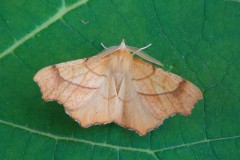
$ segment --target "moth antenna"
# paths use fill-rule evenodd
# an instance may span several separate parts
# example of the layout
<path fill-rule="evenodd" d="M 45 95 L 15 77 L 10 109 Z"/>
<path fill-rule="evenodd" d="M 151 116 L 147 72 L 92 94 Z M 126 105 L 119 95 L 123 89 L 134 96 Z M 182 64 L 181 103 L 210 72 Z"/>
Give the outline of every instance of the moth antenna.
<path fill-rule="evenodd" d="M 128 47 L 130 50 L 131 52 L 132 50 L 132 56 L 137 55 L 146 60 L 155 64 L 160 65 L 158 66 L 163 66 L 163 64 L 157 60 L 143 52 L 141 52 L 142 50 L 147 48 L 151 46 L 153 44 L 150 44 L 146 46 L 139 49 L 136 49 L 138 48 L 128 46 Z"/>
<path fill-rule="evenodd" d="M 104 49 L 109 49 L 102 43 L 100 43 L 101 45 Z"/>
<path fill-rule="evenodd" d="M 140 52 L 140 51 L 145 49 L 151 46 L 152 44 L 151 43 L 146 46 L 139 49 L 138 52 Z"/>
<path fill-rule="evenodd" d="M 134 51 L 132 54 L 133 55 L 137 54 L 137 52 L 139 52 L 151 46 L 152 44 L 151 43 L 146 46 Z"/>

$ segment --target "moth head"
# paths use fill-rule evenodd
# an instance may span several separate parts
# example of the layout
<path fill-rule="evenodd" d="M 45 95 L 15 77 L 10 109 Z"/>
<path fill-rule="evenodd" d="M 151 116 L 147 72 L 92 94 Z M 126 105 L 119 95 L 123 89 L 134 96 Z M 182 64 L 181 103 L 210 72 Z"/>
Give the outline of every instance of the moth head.
<path fill-rule="evenodd" d="M 126 46 L 125 41 L 124 39 L 123 39 L 120 45 L 121 46 L 119 46 L 117 51 L 119 52 L 117 52 L 120 56 L 130 59 L 132 59 L 132 56 L 128 48 L 128 46 Z"/>
<path fill-rule="evenodd" d="M 119 47 L 119 50 L 126 50 L 127 48 L 125 42 L 125 40 L 123 39 Z"/>
<path fill-rule="evenodd" d="M 131 67 L 131 65 L 133 57 L 126 45 L 124 39 L 123 39 L 120 45 L 116 50 L 116 51 L 111 54 L 110 65 L 112 69 L 112 70 L 122 72 L 128 72 L 130 67 Z"/>

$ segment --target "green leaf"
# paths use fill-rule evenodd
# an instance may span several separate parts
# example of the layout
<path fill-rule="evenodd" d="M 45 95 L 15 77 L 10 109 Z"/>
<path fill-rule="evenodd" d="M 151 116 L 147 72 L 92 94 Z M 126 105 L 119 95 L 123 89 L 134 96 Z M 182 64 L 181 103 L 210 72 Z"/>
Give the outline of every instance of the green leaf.
<path fill-rule="evenodd" d="M 79 1 L 71 0 L 59 1 L 37 0 L 33 1 L 22 0 L 14 1 L 0 0 L 0 116 L 0 159 L 110 159 L 135 159 L 168 160 L 179 159 L 190 160 L 194 159 L 199 160 L 205 159 L 228 160 L 239 159 L 240 155 L 240 67 L 240 1 L 205 0 L 186 1 L 176 0 L 169 1 L 157 0 L 130 0 L 126 1 L 116 0 L 85 0 Z M 95 55 L 103 49 L 100 45 L 101 41 L 106 46 L 118 45 L 124 37 L 128 45 L 142 47 L 152 42 L 151 47 L 145 51 L 149 54 L 164 63 L 164 69 L 175 73 L 196 84 L 203 92 L 205 98 L 197 103 L 191 115 L 187 117 L 181 115 L 177 115 L 168 119 L 157 129 L 142 137 L 133 132 L 113 124 L 98 126 L 93 126 L 87 129 L 82 128 L 65 113 L 63 107 L 55 102 L 43 102 L 39 88 L 33 81 L 33 77 L 38 70 L 49 65 Z"/>

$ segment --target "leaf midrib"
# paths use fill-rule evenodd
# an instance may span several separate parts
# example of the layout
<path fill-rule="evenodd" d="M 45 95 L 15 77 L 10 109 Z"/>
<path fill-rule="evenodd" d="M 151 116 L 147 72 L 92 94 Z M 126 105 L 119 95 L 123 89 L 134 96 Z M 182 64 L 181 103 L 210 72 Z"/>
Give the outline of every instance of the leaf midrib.
<path fill-rule="evenodd" d="M 157 152 L 165 151 L 168 150 L 172 150 L 178 148 L 187 147 L 197 145 L 199 144 L 213 142 L 218 141 L 222 141 L 231 139 L 235 139 L 240 138 L 240 135 L 212 139 L 205 139 L 197 141 L 190 143 L 183 144 L 164 148 L 151 150 L 152 149 L 148 149 L 129 147 L 121 146 L 104 143 L 101 143 L 87 140 L 76 138 L 60 136 L 55 135 L 48 133 L 47 133 L 33 129 L 13 123 L 2 120 L 0 120 L 0 124 L 6 125 L 11 127 L 20 129 L 28 132 L 46 137 L 51 138 L 56 140 L 69 141 L 75 142 L 88 144 L 98 146 L 116 149 L 117 150 L 124 150 L 131 151 L 144 152 L 150 154 L 154 154 Z"/>
<path fill-rule="evenodd" d="M 65 1 L 63 0 L 62 2 L 62 6 L 60 8 L 57 13 L 56 13 L 50 18 L 39 26 L 38 26 L 33 30 L 31 31 L 23 37 L 17 41 L 9 47 L 3 51 L 0 55 L 0 60 L 11 53 L 17 48 L 24 43 L 36 35 L 43 30 L 47 28 L 55 22 L 60 19 L 66 14 L 71 11 L 83 5 L 89 1 L 90 0 L 82 0 L 72 4 L 73 5 L 65 6 Z"/>

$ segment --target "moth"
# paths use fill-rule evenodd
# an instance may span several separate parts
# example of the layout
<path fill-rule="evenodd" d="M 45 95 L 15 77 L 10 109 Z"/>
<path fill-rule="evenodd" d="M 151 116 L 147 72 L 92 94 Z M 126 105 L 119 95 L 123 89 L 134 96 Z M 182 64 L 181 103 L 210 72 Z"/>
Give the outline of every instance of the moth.
<path fill-rule="evenodd" d="M 92 125 L 109 123 L 114 122 L 119 125 L 135 131 L 141 135 L 145 135 L 149 131 L 158 127 L 167 118 L 174 114 L 180 113 L 184 115 L 189 115 L 195 103 L 202 98 L 202 94 L 198 87 L 186 80 L 174 74 L 157 67 L 155 67 L 163 64 L 141 51 L 145 48 L 139 49 L 131 46 L 127 46 L 123 40 L 120 45 L 107 48 L 102 52 L 92 57 L 76 60 L 49 66 L 38 71 L 34 78 L 40 87 L 42 94 L 42 98 L 47 101 L 57 101 L 64 106 L 66 112 L 83 127 L 88 127 Z M 136 58 L 137 55 L 142 58 Z M 153 63 L 153 65 L 147 62 Z"/>

